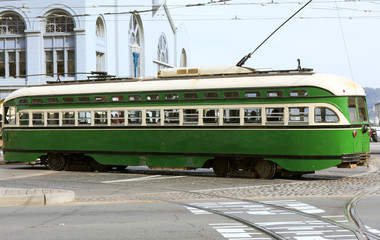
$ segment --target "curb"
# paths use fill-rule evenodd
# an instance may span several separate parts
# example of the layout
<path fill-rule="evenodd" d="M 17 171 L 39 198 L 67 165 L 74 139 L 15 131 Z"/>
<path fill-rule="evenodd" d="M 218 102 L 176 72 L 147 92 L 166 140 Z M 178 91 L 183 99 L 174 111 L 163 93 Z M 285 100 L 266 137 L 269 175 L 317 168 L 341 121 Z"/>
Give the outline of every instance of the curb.
<path fill-rule="evenodd" d="M 56 189 L 26 189 L 4 188 L 0 188 L 0 207 L 3 206 L 39 206 L 60 204 L 72 202 L 75 200 L 75 193 L 72 191 Z"/>

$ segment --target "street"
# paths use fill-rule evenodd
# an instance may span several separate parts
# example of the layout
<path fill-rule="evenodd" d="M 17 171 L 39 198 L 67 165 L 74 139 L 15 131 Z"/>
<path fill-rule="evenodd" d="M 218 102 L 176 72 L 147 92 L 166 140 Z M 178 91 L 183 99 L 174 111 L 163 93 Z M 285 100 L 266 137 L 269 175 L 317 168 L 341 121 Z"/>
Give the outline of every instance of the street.
<path fill-rule="evenodd" d="M 361 239 L 356 229 L 361 228 L 374 236 L 367 235 L 368 239 L 380 239 L 379 209 L 377 205 L 379 198 L 380 174 L 377 167 L 380 162 L 374 155 L 370 168 L 341 169 L 333 168 L 306 175 L 299 179 L 285 178 L 270 180 L 243 178 L 220 178 L 215 176 L 212 170 L 182 171 L 152 170 L 142 167 L 129 167 L 123 172 L 73 172 L 65 171 L 55 172 L 41 166 L 9 165 L 0 165 L 0 182 L 2 188 L 50 188 L 75 191 L 75 201 L 70 203 L 46 206 L 0 207 L 0 229 L 4 239 L 187 239 L 273 239 L 276 234 L 289 239 Z M 380 143 L 371 143 L 371 151 L 379 151 Z M 352 208 L 353 216 L 347 213 Z"/>

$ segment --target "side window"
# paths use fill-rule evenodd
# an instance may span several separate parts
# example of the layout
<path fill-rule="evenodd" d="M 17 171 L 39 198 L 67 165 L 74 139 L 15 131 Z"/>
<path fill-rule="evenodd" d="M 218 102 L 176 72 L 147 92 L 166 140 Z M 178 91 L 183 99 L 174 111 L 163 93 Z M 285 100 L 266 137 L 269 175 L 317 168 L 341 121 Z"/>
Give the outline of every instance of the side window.
<path fill-rule="evenodd" d="M 358 104 L 359 116 L 361 122 L 369 121 L 368 120 L 368 118 L 366 106 L 366 102 L 364 98 L 358 98 L 357 100 Z"/>
<path fill-rule="evenodd" d="M 289 123 L 300 124 L 308 124 L 309 120 L 309 116 L 308 118 L 309 112 L 309 108 L 307 107 L 290 107 L 289 110 Z"/>
<path fill-rule="evenodd" d="M 32 114 L 32 122 L 34 126 L 43 126 L 44 124 L 44 113 L 40 112 L 36 112 Z"/>
<path fill-rule="evenodd" d="M 262 121 L 262 117 L 261 108 L 250 108 L 248 109 L 244 109 L 244 123 L 247 124 L 254 124 L 261 123 Z"/>
<path fill-rule="evenodd" d="M 129 101 L 141 101 L 142 99 L 141 95 L 130 95 L 128 98 Z"/>
<path fill-rule="evenodd" d="M 203 93 L 203 98 L 206 99 L 217 99 L 219 95 L 217 92 L 209 92 L 207 93 Z"/>
<path fill-rule="evenodd" d="M 161 113 L 160 115 L 161 111 L 159 110 L 147 110 L 146 113 L 146 124 L 158 124 L 160 123 Z"/>
<path fill-rule="evenodd" d="M 48 112 L 47 115 L 47 125 L 50 126 L 58 126 L 59 124 L 59 113 L 57 112 Z"/>
<path fill-rule="evenodd" d="M 308 93 L 307 90 L 292 90 L 292 92 L 291 90 L 289 94 L 290 96 L 291 97 L 296 97 L 307 96 Z"/>
<path fill-rule="evenodd" d="M 339 121 L 338 117 L 335 112 L 327 108 L 321 107 L 317 107 L 319 108 L 315 108 L 314 113 L 314 119 L 316 123 L 335 123 Z"/>
<path fill-rule="evenodd" d="M 128 124 L 135 125 L 141 125 L 142 123 L 142 111 L 136 110 L 132 110 L 128 111 Z"/>
<path fill-rule="evenodd" d="M 91 112 L 89 111 L 80 111 L 82 112 L 78 112 L 78 124 L 81 125 L 90 125 L 91 123 Z"/>
<path fill-rule="evenodd" d="M 223 112 L 223 123 L 226 124 L 240 124 L 240 110 L 238 109 L 224 109 Z"/>
<path fill-rule="evenodd" d="M 183 94 L 184 99 L 188 100 L 191 99 L 198 99 L 198 93 L 184 93 L 184 96 Z"/>
<path fill-rule="evenodd" d="M 111 125 L 123 125 L 125 124 L 125 120 L 124 111 L 111 111 Z"/>
<path fill-rule="evenodd" d="M 177 94 L 165 94 L 164 99 L 167 100 L 178 100 L 179 99 L 179 95 Z"/>
<path fill-rule="evenodd" d="M 97 125 L 107 125 L 108 123 L 107 115 L 107 111 L 95 111 L 94 114 L 94 124 Z"/>
<path fill-rule="evenodd" d="M 122 96 L 112 96 L 111 99 L 112 102 L 120 102 L 124 100 L 124 97 Z"/>
<path fill-rule="evenodd" d="M 219 119 L 219 110 L 217 109 L 204 109 L 203 112 L 203 123 L 208 124 L 217 124 Z"/>
<path fill-rule="evenodd" d="M 105 96 L 97 96 L 95 97 L 94 98 L 95 102 L 106 102 L 107 101 L 107 97 Z"/>
<path fill-rule="evenodd" d="M 198 119 L 199 113 L 197 109 L 184 109 L 183 112 L 183 123 L 186 124 L 198 124 Z"/>
<path fill-rule="evenodd" d="M 239 98 L 239 92 L 224 92 L 223 94 L 224 98 Z"/>
<path fill-rule="evenodd" d="M 74 112 L 63 112 L 62 115 L 62 124 L 65 125 L 75 125 L 75 117 Z"/>
<path fill-rule="evenodd" d="M 29 124 L 29 113 L 19 113 L 19 125 L 24 126 L 28 126 Z"/>
<path fill-rule="evenodd" d="M 282 97 L 283 95 L 283 91 L 279 90 L 270 90 L 272 91 L 267 91 L 267 97 Z"/>
<path fill-rule="evenodd" d="M 5 110 L 5 123 L 11 125 L 15 125 L 16 123 L 16 107 L 12 106 L 10 107 L 6 107 Z"/>
<path fill-rule="evenodd" d="M 65 103 L 74 103 L 74 98 L 72 97 L 64 97 L 63 99 L 62 97 L 62 102 Z"/>
<path fill-rule="evenodd" d="M 255 98 L 260 97 L 260 92 L 258 91 L 253 91 L 251 92 L 245 92 L 245 98 Z"/>
<path fill-rule="evenodd" d="M 160 100 L 160 95 L 158 94 L 151 94 L 146 96 L 146 100 L 151 101 L 156 101 Z"/>
<path fill-rule="evenodd" d="M 58 98 L 48 98 L 47 101 L 48 104 L 57 104 L 59 102 Z"/>
<path fill-rule="evenodd" d="M 284 108 L 266 108 L 266 119 L 267 123 L 274 123 L 279 124 L 284 122 Z"/>
<path fill-rule="evenodd" d="M 355 98 L 348 98 L 348 106 L 349 110 L 350 122 L 358 122 L 358 120 L 356 104 Z"/>
<path fill-rule="evenodd" d="M 167 124 L 179 124 L 179 116 L 180 110 L 176 109 L 172 109 L 168 110 L 164 110 L 164 123 Z"/>
<path fill-rule="evenodd" d="M 78 102 L 82 102 L 80 103 L 85 102 L 90 102 L 90 97 L 86 96 L 81 96 L 83 97 L 78 97 Z"/>

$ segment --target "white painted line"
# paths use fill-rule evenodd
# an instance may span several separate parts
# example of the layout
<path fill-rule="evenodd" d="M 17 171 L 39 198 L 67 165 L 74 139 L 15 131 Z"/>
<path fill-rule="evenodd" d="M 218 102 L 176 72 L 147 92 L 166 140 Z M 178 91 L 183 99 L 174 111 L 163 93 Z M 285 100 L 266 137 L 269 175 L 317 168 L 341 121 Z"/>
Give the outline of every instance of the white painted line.
<path fill-rule="evenodd" d="M 332 215 L 328 216 L 322 216 L 322 218 L 345 218 L 345 216 L 343 215 Z"/>
<path fill-rule="evenodd" d="M 165 177 L 161 177 L 161 175 L 152 175 L 154 176 L 149 176 L 137 178 L 125 179 L 117 180 L 107 181 L 103 181 L 100 183 L 110 183 L 127 182 L 143 181 L 148 180 L 159 180 L 166 179 L 181 178 L 186 176 L 175 176 Z"/>

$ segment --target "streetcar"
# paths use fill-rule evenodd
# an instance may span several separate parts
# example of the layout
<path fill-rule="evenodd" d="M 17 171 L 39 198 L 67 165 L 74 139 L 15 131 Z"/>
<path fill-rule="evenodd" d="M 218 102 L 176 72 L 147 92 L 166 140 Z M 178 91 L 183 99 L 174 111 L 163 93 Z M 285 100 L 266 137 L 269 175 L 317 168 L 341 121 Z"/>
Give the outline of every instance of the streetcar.
<path fill-rule="evenodd" d="M 311 69 L 306 69 L 259 71 L 248 67 L 229 66 L 225 67 L 176 68 L 160 70 L 156 79 L 140 79 L 96 78 L 82 81 L 58 82 L 20 89 L 10 94 L 4 101 L 3 125 L 4 157 L 5 162 L 35 162 L 44 164 L 52 170 L 87 170 L 107 171 L 111 169 L 123 169 L 129 166 L 146 166 L 153 169 L 183 169 L 212 168 L 217 176 L 243 176 L 270 179 L 276 176 L 299 175 L 336 166 L 350 168 L 366 164 L 369 157 L 370 130 L 365 93 L 362 87 L 349 79 L 328 74 L 316 73 Z"/>

